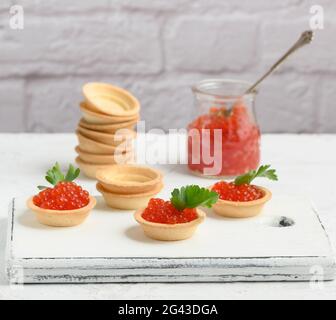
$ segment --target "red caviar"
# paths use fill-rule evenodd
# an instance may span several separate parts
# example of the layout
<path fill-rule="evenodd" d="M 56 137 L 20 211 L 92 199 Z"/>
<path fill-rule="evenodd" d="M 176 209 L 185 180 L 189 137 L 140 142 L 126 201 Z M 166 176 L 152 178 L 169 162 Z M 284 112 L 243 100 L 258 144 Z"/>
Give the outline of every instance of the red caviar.
<path fill-rule="evenodd" d="M 229 183 L 224 181 L 216 183 L 212 189 L 212 191 L 217 192 L 219 195 L 221 200 L 240 202 L 245 202 L 257 200 L 263 198 L 264 194 L 262 190 L 252 185 L 245 184 L 237 186 L 233 182 Z"/>
<path fill-rule="evenodd" d="M 196 209 L 185 209 L 182 211 L 177 210 L 170 201 L 165 201 L 161 199 L 151 199 L 147 207 L 144 211 L 142 215 L 143 219 L 147 220 L 147 221 L 155 223 L 168 224 L 178 224 L 187 223 L 196 220 L 198 216 Z"/>
<path fill-rule="evenodd" d="M 199 117 L 188 126 L 189 133 L 188 150 L 188 163 L 190 170 L 205 174 L 205 169 L 214 167 L 214 161 L 211 163 L 205 158 L 204 153 L 212 157 L 216 157 L 220 166 L 218 174 L 210 174 L 218 176 L 237 176 L 245 173 L 258 167 L 260 160 L 260 130 L 253 117 L 245 105 L 241 103 L 237 103 L 230 111 L 224 106 L 220 108 L 211 108 L 210 112 Z M 203 129 L 208 129 L 210 137 L 206 138 L 202 136 Z M 219 128 L 221 131 L 221 142 L 216 134 Z M 195 138 L 194 134 L 201 138 Z M 193 160 L 193 157 L 197 159 L 197 161 Z"/>
<path fill-rule="evenodd" d="M 34 204 L 39 207 L 43 209 L 52 210 L 74 210 L 82 208 L 88 205 L 90 201 L 89 193 L 76 184 L 72 182 L 60 182 L 53 188 L 49 188 L 42 191 L 37 195 L 33 199 Z"/>

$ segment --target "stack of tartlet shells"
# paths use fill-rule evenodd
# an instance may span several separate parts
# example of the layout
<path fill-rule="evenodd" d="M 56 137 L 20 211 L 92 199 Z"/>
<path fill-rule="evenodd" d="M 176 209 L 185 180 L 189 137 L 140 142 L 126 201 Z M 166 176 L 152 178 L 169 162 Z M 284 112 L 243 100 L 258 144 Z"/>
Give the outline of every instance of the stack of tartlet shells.
<path fill-rule="evenodd" d="M 103 196 L 107 205 L 115 209 L 128 210 L 136 210 L 140 208 L 146 208 L 150 199 L 160 193 L 164 186 L 162 174 L 158 171 L 149 167 L 132 165 L 116 165 L 106 169 L 97 170 L 96 179 L 98 180 L 97 189 Z"/>
<path fill-rule="evenodd" d="M 84 101 L 80 103 L 80 108 L 83 116 L 80 121 L 76 132 L 79 144 L 75 149 L 78 155 L 76 162 L 86 176 L 95 179 L 97 171 L 111 166 L 117 164 L 126 164 L 135 162 L 134 155 L 133 144 L 136 137 L 135 127 L 140 118 L 139 114 L 140 110 L 140 106 L 139 102 L 134 96 L 124 89 L 104 83 L 88 83 L 83 87 Z"/>

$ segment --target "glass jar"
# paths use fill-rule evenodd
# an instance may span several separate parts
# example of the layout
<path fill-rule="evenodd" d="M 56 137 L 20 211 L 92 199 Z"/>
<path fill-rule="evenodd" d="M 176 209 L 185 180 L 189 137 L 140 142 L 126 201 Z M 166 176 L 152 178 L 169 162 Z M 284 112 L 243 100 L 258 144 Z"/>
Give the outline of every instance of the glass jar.
<path fill-rule="evenodd" d="M 231 80 L 206 80 L 199 83 L 192 88 L 195 98 L 194 121 L 188 125 L 188 164 L 189 168 L 193 173 L 198 175 L 216 178 L 220 177 L 225 178 L 229 178 L 244 174 L 249 171 L 258 167 L 260 162 L 260 130 L 256 120 L 254 107 L 256 93 L 242 95 L 249 87 L 249 83 Z"/>

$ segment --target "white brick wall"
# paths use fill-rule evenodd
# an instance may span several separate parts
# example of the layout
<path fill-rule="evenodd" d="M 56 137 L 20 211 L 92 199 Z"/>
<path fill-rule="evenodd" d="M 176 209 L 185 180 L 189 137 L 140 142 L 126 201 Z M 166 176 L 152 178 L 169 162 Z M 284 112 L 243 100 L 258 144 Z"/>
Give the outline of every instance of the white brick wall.
<path fill-rule="evenodd" d="M 314 44 L 299 53 L 261 87 L 257 103 L 257 114 L 264 132 L 336 132 L 336 42 L 336 0 L 328 0 L 160 0 L 0 0 L 0 131 L 21 132 L 73 132 L 80 115 L 78 105 L 81 99 L 81 86 L 87 81 L 105 81 L 126 87 L 139 97 L 142 103 L 142 118 L 147 120 L 147 127 L 164 129 L 185 127 L 192 109 L 192 98 L 190 86 L 200 80 L 210 77 L 243 79 L 253 81 L 293 43 L 301 32 L 309 27 L 310 11 L 311 4 L 321 4 L 325 10 L 325 29 L 318 32 Z M 22 4 L 25 10 L 25 28 L 22 32 L 9 29 L 9 7 L 14 4 Z"/>

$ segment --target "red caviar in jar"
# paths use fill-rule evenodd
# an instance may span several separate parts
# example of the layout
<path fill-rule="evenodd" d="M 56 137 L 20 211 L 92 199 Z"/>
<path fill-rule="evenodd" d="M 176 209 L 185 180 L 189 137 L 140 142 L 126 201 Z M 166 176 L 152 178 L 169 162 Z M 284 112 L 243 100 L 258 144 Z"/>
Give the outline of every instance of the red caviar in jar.
<path fill-rule="evenodd" d="M 185 209 L 182 211 L 177 210 L 170 201 L 165 201 L 161 199 L 151 199 L 147 207 L 142 214 L 142 218 L 150 222 L 164 224 L 181 224 L 190 222 L 196 220 L 198 216 L 196 209 Z"/>
<path fill-rule="evenodd" d="M 33 199 L 33 203 L 37 206 L 43 209 L 52 210 L 61 210 L 59 211 L 68 210 L 74 210 L 82 208 L 88 205 L 90 201 L 89 193 L 76 184 L 72 182 L 59 182 L 53 189 L 49 188 L 42 191 L 37 195 Z"/>
<path fill-rule="evenodd" d="M 205 175 L 205 170 L 213 167 L 216 160 L 219 164 L 219 168 L 215 174 L 209 174 L 215 176 L 237 176 L 245 173 L 258 167 L 260 160 L 260 130 L 246 106 L 242 103 L 237 103 L 230 111 L 224 106 L 220 108 L 211 108 L 209 113 L 199 117 L 188 126 L 189 133 L 188 146 L 188 165 L 191 170 Z M 206 154 L 216 159 L 209 163 L 208 159 L 204 159 Z M 201 136 L 204 131 L 209 131 L 209 138 Z M 221 130 L 219 135 L 215 132 Z M 195 139 L 195 134 L 199 137 Z"/>
<path fill-rule="evenodd" d="M 217 192 L 221 200 L 231 201 L 238 202 L 247 202 L 256 200 L 260 199 L 264 197 L 263 191 L 255 186 L 247 184 L 239 185 L 235 185 L 233 182 L 229 183 L 222 181 L 217 183 L 213 186 L 212 191 Z"/>

